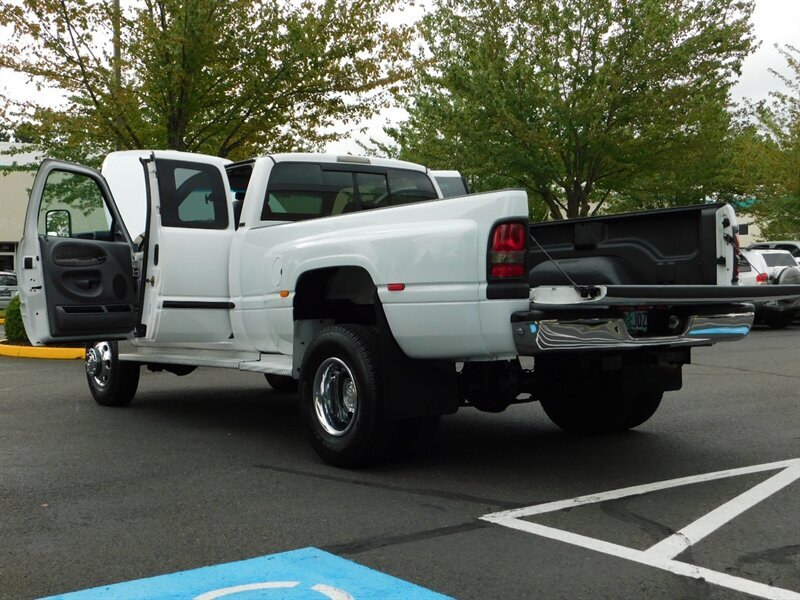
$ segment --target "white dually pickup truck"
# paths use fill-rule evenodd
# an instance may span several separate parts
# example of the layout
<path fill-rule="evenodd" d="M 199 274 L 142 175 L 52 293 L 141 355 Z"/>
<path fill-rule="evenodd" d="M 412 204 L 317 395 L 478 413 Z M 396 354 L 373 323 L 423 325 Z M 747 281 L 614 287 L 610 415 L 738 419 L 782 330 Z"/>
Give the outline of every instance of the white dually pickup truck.
<path fill-rule="evenodd" d="M 380 460 L 391 450 L 431 441 L 441 416 L 466 405 L 496 413 L 519 401 L 538 400 L 555 424 L 570 431 L 622 430 L 640 425 L 654 414 L 665 391 L 681 389 L 681 366 L 690 362 L 690 348 L 744 337 L 751 328 L 754 298 L 800 294 L 800 286 L 736 287 L 736 218 L 729 205 L 720 204 L 530 225 L 525 191 L 507 190 L 445 199 L 427 168 L 401 161 L 315 154 L 278 154 L 235 163 L 215 157 L 169 151 L 126 151 L 108 155 L 101 172 L 75 164 L 45 159 L 34 181 L 18 258 L 22 316 L 32 344 L 86 341 L 86 375 L 93 398 L 103 406 L 126 406 L 135 396 L 141 367 L 183 375 L 200 366 L 264 373 L 273 389 L 298 393 L 314 450 L 328 463 L 353 468 Z M 519 357 L 533 357 L 533 368 L 523 368 Z"/>

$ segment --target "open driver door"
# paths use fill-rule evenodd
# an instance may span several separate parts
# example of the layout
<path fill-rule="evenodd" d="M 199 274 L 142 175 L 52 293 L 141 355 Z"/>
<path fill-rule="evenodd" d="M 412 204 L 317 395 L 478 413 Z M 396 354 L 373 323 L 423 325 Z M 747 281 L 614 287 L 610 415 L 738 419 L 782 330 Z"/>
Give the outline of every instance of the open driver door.
<path fill-rule="evenodd" d="M 30 342 L 35 345 L 63 342 L 126 339 L 133 337 L 138 317 L 138 288 L 132 243 L 106 182 L 98 171 L 84 166 L 46 158 L 41 165 L 34 180 L 18 255 L 19 281 L 22 317 Z"/>

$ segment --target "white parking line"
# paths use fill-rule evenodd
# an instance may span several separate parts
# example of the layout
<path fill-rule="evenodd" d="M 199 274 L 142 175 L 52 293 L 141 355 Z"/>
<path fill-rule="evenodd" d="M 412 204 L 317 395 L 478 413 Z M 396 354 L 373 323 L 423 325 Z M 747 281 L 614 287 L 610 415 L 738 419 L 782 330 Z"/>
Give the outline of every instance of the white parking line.
<path fill-rule="evenodd" d="M 800 600 L 800 593 L 768 585 L 674 560 L 674 557 L 748 509 L 800 478 L 800 458 L 766 464 L 681 478 L 631 487 L 518 509 L 509 510 L 485 515 L 481 519 L 518 530 L 569 543 L 668 571 L 672 573 L 706 581 L 731 589 L 768 599 L 783 600 Z M 605 501 L 618 499 L 681 486 L 778 469 L 779 473 L 707 514 L 673 535 L 643 551 L 523 520 L 527 517 Z"/>
<path fill-rule="evenodd" d="M 649 554 L 669 559 L 673 558 L 720 527 L 756 504 L 762 501 L 799 478 L 800 478 L 800 464 L 795 464 L 784 469 L 774 476 L 759 484 L 726 503 L 647 550 Z"/>

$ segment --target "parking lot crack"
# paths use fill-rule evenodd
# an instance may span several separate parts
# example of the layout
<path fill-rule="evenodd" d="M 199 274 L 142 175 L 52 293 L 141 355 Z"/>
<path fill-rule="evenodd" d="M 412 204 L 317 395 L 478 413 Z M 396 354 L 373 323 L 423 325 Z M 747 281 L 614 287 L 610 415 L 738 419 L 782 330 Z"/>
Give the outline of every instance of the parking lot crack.
<path fill-rule="evenodd" d="M 612 518 L 634 525 L 654 540 L 658 541 L 668 536 L 675 534 L 675 530 L 668 526 L 653 519 L 644 516 L 634 511 L 623 502 L 609 502 L 599 504 L 600 509 Z"/>
<path fill-rule="evenodd" d="M 800 545 L 789 545 L 746 554 L 738 558 L 737 562 L 741 564 L 753 564 L 763 562 L 784 565 L 795 565 L 800 558 Z"/>
<path fill-rule="evenodd" d="M 718 369 L 723 369 L 755 374 L 794 379 L 800 379 L 800 375 L 797 375 L 789 373 L 780 373 L 769 371 L 764 371 L 756 369 L 751 369 L 740 367 L 735 367 L 701 362 L 693 359 L 691 364 L 694 366 L 700 366 Z"/>
<path fill-rule="evenodd" d="M 385 547 L 433 539 L 465 532 L 472 531 L 492 526 L 490 524 L 482 521 L 476 520 L 465 523 L 433 529 L 395 535 L 379 536 L 338 544 L 326 546 L 321 549 L 339 555 L 355 555 Z"/>
<path fill-rule="evenodd" d="M 507 509 L 520 508 L 524 504 L 508 502 L 501 500 L 470 495 L 451 491 L 426 488 L 413 488 L 366 480 L 307 471 L 271 465 L 256 464 L 256 468 L 277 472 L 359 486 L 377 489 L 400 492 L 410 494 L 478 504 L 484 506 L 494 506 Z"/>

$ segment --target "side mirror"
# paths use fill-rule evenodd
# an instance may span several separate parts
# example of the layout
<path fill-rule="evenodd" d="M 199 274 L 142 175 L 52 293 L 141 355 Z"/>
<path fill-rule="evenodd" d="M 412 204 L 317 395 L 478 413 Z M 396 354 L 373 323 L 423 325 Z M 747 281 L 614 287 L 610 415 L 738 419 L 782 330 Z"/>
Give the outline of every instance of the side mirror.
<path fill-rule="evenodd" d="M 71 213 L 67 210 L 61 209 L 47 211 L 45 218 L 46 233 L 48 236 L 61 237 L 72 237 L 72 232 Z"/>

